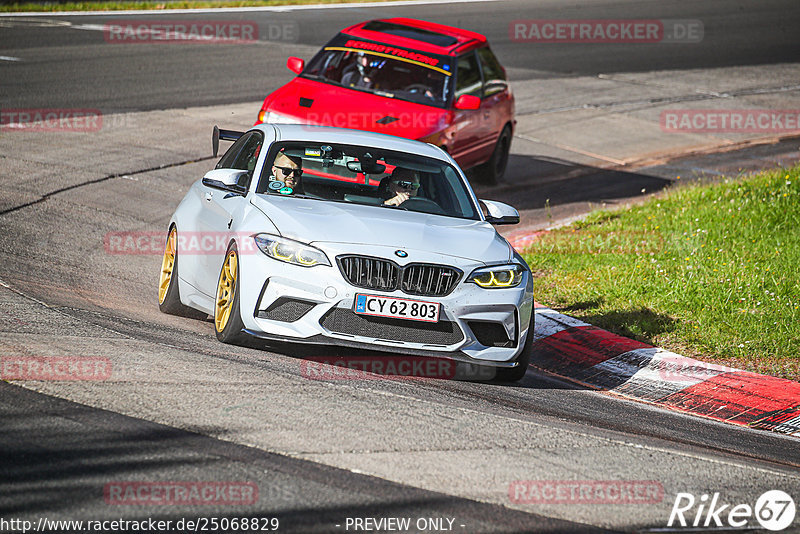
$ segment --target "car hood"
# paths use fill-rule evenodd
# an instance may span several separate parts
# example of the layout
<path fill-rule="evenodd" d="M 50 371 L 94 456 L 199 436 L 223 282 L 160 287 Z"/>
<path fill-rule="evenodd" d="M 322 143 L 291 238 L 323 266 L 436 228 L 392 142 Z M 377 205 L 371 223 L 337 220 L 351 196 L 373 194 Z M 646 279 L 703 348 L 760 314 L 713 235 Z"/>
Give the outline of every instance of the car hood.
<path fill-rule="evenodd" d="M 365 130 L 412 139 L 421 139 L 444 129 L 448 123 L 448 110 L 376 95 L 368 92 L 351 89 L 327 83 L 297 77 L 270 95 L 268 111 L 290 116 L 306 124 L 311 124 Z"/>
<path fill-rule="evenodd" d="M 482 262 L 502 262 L 511 260 L 511 252 L 507 241 L 487 222 L 454 218 L 407 211 L 401 209 L 271 195 L 255 195 L 250 202 L 268 217 L 283 236 L 307 243 L 342 243 L 401 248 L 408 251 L 417 250 Z"/>

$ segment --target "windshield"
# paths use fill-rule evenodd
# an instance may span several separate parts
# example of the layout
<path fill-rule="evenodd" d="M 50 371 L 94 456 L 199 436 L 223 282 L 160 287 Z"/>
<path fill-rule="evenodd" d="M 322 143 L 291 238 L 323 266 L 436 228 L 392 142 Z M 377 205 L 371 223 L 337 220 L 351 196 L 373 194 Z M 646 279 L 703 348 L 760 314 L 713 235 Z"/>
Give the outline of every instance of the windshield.
<path fill-rule="evenodd" d="M 321 80 L 354 89 L 372 93 L 391 98 L 396 98 L 422 104 L 444 107 L 448 99 L 450 67 L 446 59 L 364 41 L 348 40 L 342 40 L 342 46 L 336 46 L 336 40 L 319 52 L 311 61 L 301 76 Z"/>
<path fill-rule="evenodd" d="M 456 168 L 445 162 L 412 154 L 361 146 L 294 142 L 274 143 L 268 155 L 256 192 L 260 194 L 292 196 L 353 204 L 373 206 L 377 209 L 395 209 L 476 220 L 480 219 L 470 191 L 461 178 Z"/>

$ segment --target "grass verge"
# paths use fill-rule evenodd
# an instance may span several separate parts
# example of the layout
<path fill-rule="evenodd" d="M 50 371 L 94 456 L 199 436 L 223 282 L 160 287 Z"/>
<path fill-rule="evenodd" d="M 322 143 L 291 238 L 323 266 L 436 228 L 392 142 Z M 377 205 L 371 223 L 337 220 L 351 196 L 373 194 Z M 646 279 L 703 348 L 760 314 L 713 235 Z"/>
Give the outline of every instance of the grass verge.
<path fill-rule="evenodd" d="M 163 0 L 159 1 L 137 0 L 103 1 L 95 1 L 73 2 L 69 1 L 61 2 L 18 2 L 0 5 L 0 12 L 48 12 L 71 11 L 105 11 L 128 10 L 146 10 L 195 9 L 233 7 L 254 7 L 288 5 L 334 4 L 339 3 L 356 3 L 372 1 L 388 1 L 386 0 Z"/>
<path fill-rule="evenodd" d="M 584 221 L 545 234 L 524 252 L 534 273 L 536 300 L 560 311 L 616 333 L 702 360 L 796 380 L 800 380 L 800 167 L 729 179 L 713 185 L 682 186 L 665 192 L 640 205 L 623 212 L 594 212 Z"/>

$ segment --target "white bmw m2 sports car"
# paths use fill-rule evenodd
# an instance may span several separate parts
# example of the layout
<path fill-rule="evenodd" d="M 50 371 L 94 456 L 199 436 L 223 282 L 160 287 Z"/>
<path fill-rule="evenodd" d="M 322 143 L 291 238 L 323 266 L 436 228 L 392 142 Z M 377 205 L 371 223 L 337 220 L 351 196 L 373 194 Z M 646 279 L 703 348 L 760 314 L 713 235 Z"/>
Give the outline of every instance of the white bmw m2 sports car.
<path fill-rule="evenodd" d="M 166 313 L 182 314 L 190 308 L 212 315 L 218 340 L 232 343 L 248 336 L 285 342 L 319 343 L 451 359 L 492 367 L 499 381 L 520 380 L 528 367 L 534 320 L 531 271 L 524 260 L 492 226 L 519 222 L 518 211 L 500 202 L 477 199 L 461 169 L 445 151 L 433 145 L 380 134 L 316 126 L 261 124 L 244 133 L 214 128 L 213 145 L 216 156 L 220 139 L 235 141 L 213 169 L 191 187 L 170 221 L 160 279 L 159 306 Z"/>

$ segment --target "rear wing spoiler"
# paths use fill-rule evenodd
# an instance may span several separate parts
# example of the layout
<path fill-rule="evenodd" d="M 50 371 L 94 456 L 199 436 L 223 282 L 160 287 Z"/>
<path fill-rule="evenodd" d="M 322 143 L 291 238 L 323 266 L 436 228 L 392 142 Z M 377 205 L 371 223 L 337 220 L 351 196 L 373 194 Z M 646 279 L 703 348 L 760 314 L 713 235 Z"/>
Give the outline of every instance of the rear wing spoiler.
<path fill-rule="evenodd" d="M 236 141 L 245 133 L 243 132 L 231 130 L 224 130 L 215 125 L 213 129 L 212 138 L 212 143 L 213 157 L 217 157 L 219 148 L 219 140 Z"/>

